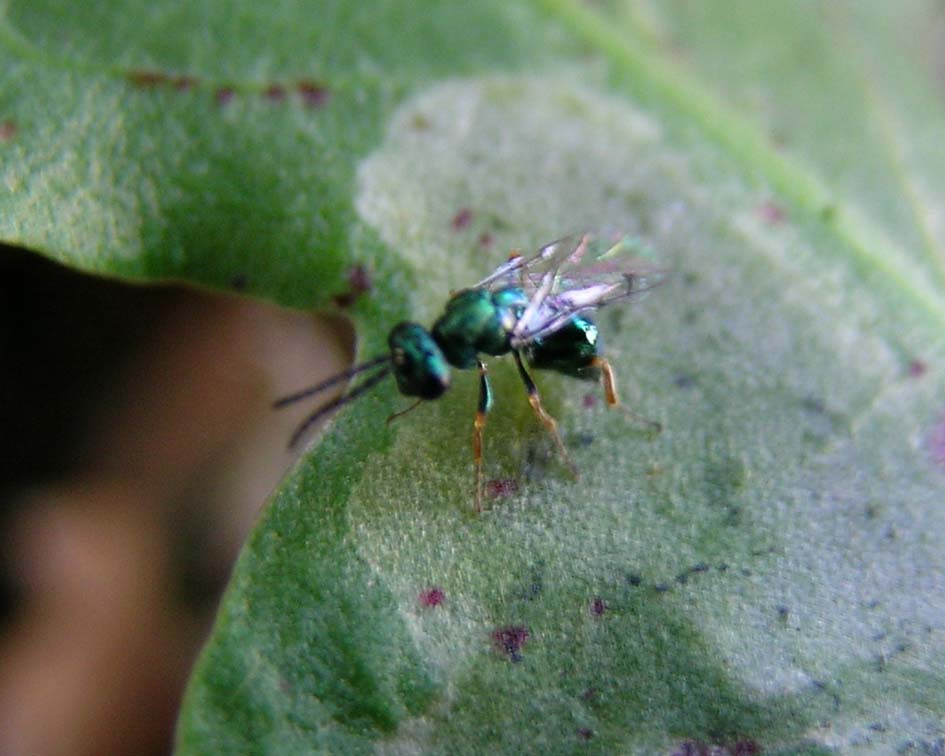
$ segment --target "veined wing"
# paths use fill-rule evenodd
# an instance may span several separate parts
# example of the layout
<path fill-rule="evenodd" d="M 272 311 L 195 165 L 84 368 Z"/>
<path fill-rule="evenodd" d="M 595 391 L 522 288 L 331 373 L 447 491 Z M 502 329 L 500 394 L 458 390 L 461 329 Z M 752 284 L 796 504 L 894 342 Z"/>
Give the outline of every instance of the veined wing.
<path fill-rule="evenodd" d="M 486 288 L 493 290 L 511 286 L 521 287 L 530 295 L 535 293 L 549 274 L 554 279 L 549 292 L 580 287 L 590 282 L 610 278 L 615 280 L 628 271 L 656 271 L 655 266 L 639 257 L 647 252 L 642 242 L 626 235 L 584 233 L 568 235 L 543 246 L 534 255 L 526 257 L 516 252 L 503 264 L 471 288 Z"/>
<path fill-rule="evenodd" d="M 529 303 L 517 322 L 512 335 L 513 346 L 522 346 L 533 340 L 552 333 L 562 327 L 576 314 L 601 307 L 616 301 L 638 296 L 662 282 L 666 272 L 638 258 L 629 257 L 627 253 L 640 251 L 640 243 L 627 237 L 612 237 L 585 234 L 563 238 L 544 247 L 531 258 L 513 257 L 478 285 L 493 288 L 520 286 L 529 298 Z"/>
<path fill-rule="evenodd" d="M 533 289 L 538 286 L 541 278 L 546 272 L 558 270 L 569 257 L 575 252 L 582 237 L 578 235 L 569 235 L 545 245 L 530 257 L 526 257 L 517 252 L 513 252 L 508 261 L 494 270 L 489 276 L 475 284 L 472 288 L 488 288 L 492 290 L 513 286 Z"/>
<path fill-rule="evenodd" d="M 638 299 L 664 281 L 666 275 L 655 270 L 645 275 L 625 271 L 618 280 L 593 283 L 548 294 L 539 300 L 536 296 L 516 324 L 511 340 L 512 348 L 519 348 L 555 332 L 563 327 L 576 315 L 597 309 L 619 301 Z"/>

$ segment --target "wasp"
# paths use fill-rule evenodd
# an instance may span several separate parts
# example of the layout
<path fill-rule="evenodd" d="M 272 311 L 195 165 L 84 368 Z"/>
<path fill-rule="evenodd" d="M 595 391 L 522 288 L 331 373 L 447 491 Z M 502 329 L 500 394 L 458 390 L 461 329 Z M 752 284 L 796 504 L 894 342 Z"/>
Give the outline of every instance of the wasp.
<path fill-rule="evenodd" d="M 276 400 L 274 407 L 285 407 L 366 372 L 367 376 L 346 393 L 316 409 L 300 423 L 289 443 L 294 448 L 309 428 L 321 418 L 361 396 L 393 374 L 400 394 L 417 399 L 412 405 L 388 418 L 388 423 L 426 401 L 440 398 L 450 386 L 452 368 L 479 371 L 479 399 L 473 423 L 473 453 L 475 469 L 475 511 L 482 511 L 483 434 L 494 398 L 483 356 L 501 356 L 511 353 L 534 413 L 552 437 L 564 464 L 577 476 L 577 470 L 562 439 L 556 420 L 545 410 L 530 370 L 550 370 L 578 379 L 602 383 L 608 406 L 620 406 L 614 370 L 608 360 L 601 355 L 598 327 L 589 314 L 602 307 L 635 299 L 663 281 L 664 275 L 659 269 L 621 258 L 634 244 L 626 237 L 615 240 L 591 234 L 582 234 L 553 241 L 527 257 L 516 252 L 484 279 L 451 295 L 442 314 L 429 329 L 410 320 L 396 324 L 388 334 L 389 351 L 318 384 Z M 632 415 L 657 431 L 660 424 Z"/>

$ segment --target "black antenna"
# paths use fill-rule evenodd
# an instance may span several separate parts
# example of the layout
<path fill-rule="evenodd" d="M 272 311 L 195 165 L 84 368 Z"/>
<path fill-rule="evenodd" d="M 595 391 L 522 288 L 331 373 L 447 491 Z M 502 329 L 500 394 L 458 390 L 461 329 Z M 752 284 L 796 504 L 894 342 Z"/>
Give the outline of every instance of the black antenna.
<path fill-rule="evenodd" d="M 272 406 L 276 410 L 318 393 L 350 378 L 364 371 L 390 360 L 390 355 L 382 355 L 342 372 L 320 383 L 283 397 L 275 401 Z"/>
<path fill-rule="evenodd" d="M 321 418 L 360 396 L 375 386 L 388 376 L 391 371 L 391 367 L 384 367 L 377 373 L 369 378 L 349 392 L 323 405 L 303 420 L 293 434 L 289 442 L 289 449 L 294 447 L 309 428 Z M 323 385 L 306 391 L 301 395 L 306 396 L 316 391 L 338 382 L 342 379 L 375 365 L 390 358 L 385 356 L 351 369 L 346 373 L 331 379 Z M 282 406 L 287 400 L 294 401 L 298 395 L 279 400 L 274 406 Z"/>

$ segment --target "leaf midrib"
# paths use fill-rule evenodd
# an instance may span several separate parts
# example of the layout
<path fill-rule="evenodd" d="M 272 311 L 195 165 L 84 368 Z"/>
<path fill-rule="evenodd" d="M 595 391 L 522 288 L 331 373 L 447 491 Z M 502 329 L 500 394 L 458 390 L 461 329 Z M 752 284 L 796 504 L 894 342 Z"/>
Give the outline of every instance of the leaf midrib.
<path fill-rule="evenodd" d="M 889 237 L 887 233 L 856 208 L 845 204 L 815 175 L 787 156 L 774 150 L 761 131 L 747 119 L 735 114 L 650 44 L 642 55 L 606 19 L 576 0 L 536 0 L 552 15 L 608 58 L 611 65 L 631 78 L 648 83 L 659 93 L 664 101 L 686 118 L 699 124 L 703 133 L 723 150 L 733 163 L 761 176 L 790 203 L 813 220 L 823 217 L 825 210 L 831 210 L 831 221 L 820 220 L 821 225 L 842 242 L 837 248 L 845 248 L 889 281 L 893 281 L 938 328 L 945 328 L 945 296 L 926 282 L 927 275 Z"/>

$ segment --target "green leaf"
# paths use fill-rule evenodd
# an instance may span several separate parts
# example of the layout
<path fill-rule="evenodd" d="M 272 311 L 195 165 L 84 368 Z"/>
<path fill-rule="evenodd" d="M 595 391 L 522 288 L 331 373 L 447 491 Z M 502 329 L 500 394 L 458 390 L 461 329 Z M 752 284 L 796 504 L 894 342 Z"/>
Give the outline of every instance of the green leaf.
<path fill-rule="evenodd" d="M 504 483 L 484 514 L 473 514 L 470 439 L 477 376 L 456 371 L 452 392 L 386 427 L 382 418 L 407 404 L 391 384 L 344 410 L 281 486 L 246 546 L 187 694 L 177 734 L 182 752 L 649 752 L 716 746 L 729 752 L 934 751 L 945 715 L 945 509 L 944 169 L 935 137 L 945 117 L 927 44 L 887 25 L 884 3 L 629 3 L 412 3 L 145 4 L 70 11 L 36 2 L 6 5 L 2 114 L 17 125 L 4 150 L 1 236 L 82 268 L 142 278 L 177 277 L 223 287 L 240 277 L 252 291 L 288 304 L 324 307 L 353 262 L 371 266 L 377 286 L 355 311 L 366 357 L 383 350 L 387 330 L 401 318 L 431 323 L 451 291 L 482 278 L 514 247 L 528 249 L 582 227 L 626 230 L 673 272 L 670 281 L 638 306 L 602 312 L 599 321 L 628 406 L 664 425 L 656 437 L 602 403 L 594 386 L 550 374 L 536 377 L 582 475 L 572 481 L 529 407 L 513 366 L 491 361 L 496 400 L 486 433 L 486 477 Z M 902 5 L 906 27 L 924 32 L 943 22 L 932 4 Z"/>

